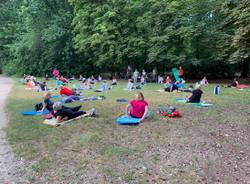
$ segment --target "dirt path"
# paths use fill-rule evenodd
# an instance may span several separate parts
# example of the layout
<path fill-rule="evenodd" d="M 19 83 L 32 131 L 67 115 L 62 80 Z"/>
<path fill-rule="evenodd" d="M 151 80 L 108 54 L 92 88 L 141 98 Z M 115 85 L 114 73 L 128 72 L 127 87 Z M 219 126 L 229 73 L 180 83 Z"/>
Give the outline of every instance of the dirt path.
<path fill-rule="evenodd" d="M 14 82 L 9 78 L 0 75 L 0 127 L 0 183 L 7 184 L 21 183 L 25 183 L 24 176 L 25 171 L 24 173 L 22 171 L 24 167 L 24 163 L 22 159 L 15 156 L 10 146 L 7 142 L 6 137 L 5 129 L 7 125 L 7 121 L 5 112 L 4 111 L 4 107 L 6 99 L 9 93 Z"/>

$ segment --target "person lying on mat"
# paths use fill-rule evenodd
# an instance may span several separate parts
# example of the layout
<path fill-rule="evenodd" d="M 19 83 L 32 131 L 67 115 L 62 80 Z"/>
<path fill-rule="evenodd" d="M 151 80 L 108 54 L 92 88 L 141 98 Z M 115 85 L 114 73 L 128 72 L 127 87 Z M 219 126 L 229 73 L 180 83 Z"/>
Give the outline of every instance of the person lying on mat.
<path fill-rule="evenodd" d="M 144 97 L 142 93 L 140 92 L 138 92 L 135 96 L 134 100 L 133 100 L 127 105 L 126 109 L 126 113 L 133 118 L 137 118 L 141 119 L 140 122 L 140 123 L 144 121 L 148 112 L 148 102 L 144 100 Z"/>
<path fill-rule="evenodd" d="M 191 96 L 187 98 L 187 102 L 190 103 L 200 103 L 203 92 L 201 89 L 201 85 L 197 84 L 195 88 L 195 91 L 194 89 Z"/>
<path fill-rule="evenodd" d="M 75 95 L 80 95 L 80 92 L 75 90 L 72 90 L 64 86 L 61 86 L 60 93 L 60 95 L 70 96 Z"/>
<path fill-rule="evenodd" d="M 96 111 L 94 108 L 88 111 L 80 111 L 80 110 L 82 106 L 70 107 L 63 106 L 61 102 L 55 102 L 53 106 L 54 112 L 54 114 L 53 114 L 56 119 L 57 124 L 58 123 L 62 123 L 61 122 L 76 118 L 83 115 L 90 116 L 94 116 Z"/>

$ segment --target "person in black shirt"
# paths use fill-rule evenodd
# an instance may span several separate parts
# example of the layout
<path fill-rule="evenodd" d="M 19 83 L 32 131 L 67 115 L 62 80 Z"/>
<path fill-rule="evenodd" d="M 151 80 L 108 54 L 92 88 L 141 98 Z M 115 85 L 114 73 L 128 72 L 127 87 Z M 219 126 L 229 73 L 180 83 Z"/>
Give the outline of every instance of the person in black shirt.
<path fill-rule="evenodd" d="M 84 115 L 88 116 L 92 116 L 95 115 L 95 109 L 91 109 L 90 111 L 80 111 L 80 110 L 82 106 L 71 107 L 61 106 L 63 105 L 59 102 L 55 102 L 53 106 L 54 112 L 54 114 L 53 114 L 56 118 L 57 123 L 60 123 L 67 120 L 73 119 L 80 116 Z"/>
<path fill-rule="evenodd" d="M 193 90 L 192 94 L 187 100 L 188 103 L 200 103 L 202 94 L 203 93 L 201 89 L 201 85 L 197 85 L 195 89 L 196 90 Z"/>

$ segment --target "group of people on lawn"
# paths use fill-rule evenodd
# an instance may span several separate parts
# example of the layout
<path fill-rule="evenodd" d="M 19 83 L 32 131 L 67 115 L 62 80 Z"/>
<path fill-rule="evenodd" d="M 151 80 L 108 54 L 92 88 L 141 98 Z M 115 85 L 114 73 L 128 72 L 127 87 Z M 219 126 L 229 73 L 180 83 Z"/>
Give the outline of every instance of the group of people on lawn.
<path fill-rule="evenodd" d="M 42 109 L 39 111 L 44 111 L 45 109 L 49 110 L 52 115 L 52 116 L 56 118 L 56 122 L 59 123 L 66 120 L 72 119 L 79 116 L 86 115 L 86 114 L 91 116 L 96 114 L 95 113 L 95 109 L 91 109 L 90 111 L 81 111 L 81 106 L 72 107 L 68 107 L 64 106 L 61 102 L 53 102 L 51 99 L 51 95 L 48 91 L 44 96 L 44 100 Z M 142 92 L 137 92 L 133 100 L 129 102 L 129 103 L 126 107 L 126 114 L 133 118 L 139 118 L 142 123 L 145 119 L 149 109 L 149 105 L 148 103 L 144 98 L 144 96 Z M 192 103 L 199 103 L 203 92 L 201 90 L 201 85 L 197 85 L 190 96 L 188 97 L 187 98 L 187 102 Z M 62 84 L 63 85 L 57 86 L 60 87 L 60 95 L 64 95 L 68 96 L 77 95 L 77 91 L 72 90 L 68 88 Z M 167 76 L 165 82 L 167 83 L 171 83 L 172 81 L 169 76 Z M 63 83 L 68 81 L 67 80 L 63 82 L 56 75 L 55 80 L 59 80 Z M 93 84 L 94 80 L 93 79 L 88 81 L 88 82 Z M 183 70 L 180 74 L 180 77 L 183 77 Z M 85 83 L 86 83 L 86 79 L 80 79 Z M 129 84 L 132 80 L 133 79 L 129 79 Z M 117 81 L 111 81 L 117 84 Z M 137 79 L 133 78 L 134 82 Z M 106 84 L 106 81 L 102 82 Z"/>
<path fill-rule="evenodd" d="M 73 107 L 68 107 L 64 106 L 61 102 L 53 102 L 51 99 L 51 95 L 48 91 L 44 96 L 43 106 L 40 111 L 44 111 L 46 108 L 56 119 L 57 123 L 77 117 L 82 115 L 86 115 L 95 116 L 95 109 L 91 109 L 90 111 L 81 111 L 81 106 Z M 148 102 L 144 98 L 142 92 L 137 92 L 134 98 L 126 107 L 126 113 L 131 117 L 140 119 L 140 123 L 144 121 L 148 112 L 149 106 Z M 71 96 L 75 96 L 79 95 L 79 91 L 74 89 L 70 89 L 65 86 L 70 80 L 63 77 L 59 75 L 59 72 L 56 68 L 53 72 L 54 77 L 56 80 L 56 88 L 60 88 L 60 95 Z M 180 80 L 173 82 L 169 75 L 166 76 L 165 80 L 161 79 L 157 81 L 160 83 L 164 83 L 164 91 L 173 92 L 180 90 L 180 85 L 186 83 L 183 79 L 183 70 L 180 66 L 178 72 Z M 193 87 L 187 92 L 192 92 L 186 99 L 186 103 L 200 103 L 203 92 L 201 89 L 203 85 L 209 84 L 205 76 L 193 89 Z M 99 74 L 97 81 L 93 76 L 87 79 L 80 76 L 78 80 L 82 82 L 81 88 L 86 89 L 92 89 L 92 85 L 103 80 Z M 136 69 L 132 78 L 128 80 L 128 85 L 131 92 L 134 81 L 136 83 L 139 76 L 139 73 Z M 26 84 L 30 83 L 39 84 L 33 76 L 24 76 L 23 81 Z M 107 81 L 104 80 L 101 86 L 100 92 L 109 89 Z M 146 81 L 141 80 L 146 78 L 146 73 L 144 69 L 140 77 L 142 86 Z M 233 83 L 226 87 L 237 87 L 238 81 L 235 79 Z M 117 81 L 115 77 L 112 80 L 112 85 L 117 85 Z"/>

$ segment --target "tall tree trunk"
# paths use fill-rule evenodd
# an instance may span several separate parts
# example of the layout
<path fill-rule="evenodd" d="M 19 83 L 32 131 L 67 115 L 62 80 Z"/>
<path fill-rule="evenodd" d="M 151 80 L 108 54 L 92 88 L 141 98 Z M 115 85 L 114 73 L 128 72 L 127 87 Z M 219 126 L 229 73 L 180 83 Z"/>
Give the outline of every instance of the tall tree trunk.
<path fill-rule="evenodd" d="M 246 78 L 248 77 L 248 75 L 250 67 L 250 58 L 247 58 L 243 63 L 242 67 L 241 76 L 241 77 Z"/>

